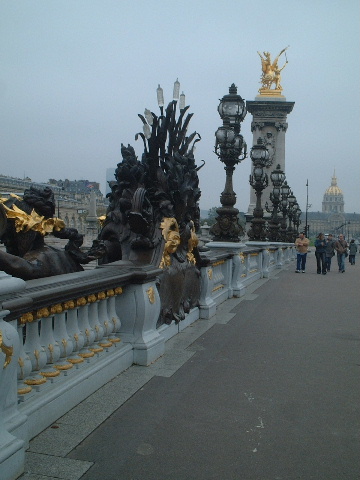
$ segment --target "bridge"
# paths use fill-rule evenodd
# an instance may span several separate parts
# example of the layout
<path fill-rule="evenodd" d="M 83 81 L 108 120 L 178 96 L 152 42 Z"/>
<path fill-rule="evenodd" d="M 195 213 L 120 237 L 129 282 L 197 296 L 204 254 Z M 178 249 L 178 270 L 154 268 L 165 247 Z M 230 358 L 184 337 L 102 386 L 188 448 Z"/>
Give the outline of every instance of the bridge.
<path fill-rule="evenodd" d="M 0 373 L 0 429 L 2 478 L 80 479 L 117 478 L 175 479 L 222 478 L 356 478 L 358 471 L 358 379 L 359 301 L 356 291 L 358 267 L 349 265 L 345 274 L 340 275 L 334 270 L 326 276 L 316 275 L 314 258 L 309 254 L 307 274 L 294 276 L 295 254 L 292 245 L 250 242 L 233 251 L 215 247 L 204 254 L 208 261 L 201 269 L 201 302 L 181 322 L 156 326 L 160 303 L 155 282 L 160 269 L 152 267 L 137 267 L 127 262 L 119 262 L 90 271 L 24 282 L 5 275 L 1 276 L 2 309 L 1 316 L 2 347 L 0 357 L 4 367 Z"/>

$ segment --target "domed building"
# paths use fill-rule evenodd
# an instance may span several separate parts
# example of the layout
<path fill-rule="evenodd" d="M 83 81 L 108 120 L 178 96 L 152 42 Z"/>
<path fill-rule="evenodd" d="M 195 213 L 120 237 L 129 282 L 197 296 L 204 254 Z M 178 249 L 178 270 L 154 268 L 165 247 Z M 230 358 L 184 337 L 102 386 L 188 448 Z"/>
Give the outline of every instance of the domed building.
<path fill-rule="evenodd" d="M 344 199 L 342 190 L 338 187 L 337 182 L 337 178 L 334 170 L 334 175 L 333 175 L 330 187 L 328 187 L 324 194 L 322 205 L 322 213 L 344 213 Z"/>
<path fill-rule="evenodd" d="M 307 216 L 308 226 L 308 233 L 309 237 L 314 237 L 320 232 L 327 233 L 331 233 L 335 236 L 341 233 L 344 234 L 347 240 L 353 238 L 360 239 L 360 214 L 354 213 L 345 213 L 344 210 L 345 205 L 343 192 L 337 183 L 337 176 L 336 178 L 335 170 L 331 180 L 331 184 L 326 190 L 323 196 L 322 208 L 322 212 L 308 212 Z M 305 230 L 305 218 L 303 214 L 302 219 L 302 224 Z"/>

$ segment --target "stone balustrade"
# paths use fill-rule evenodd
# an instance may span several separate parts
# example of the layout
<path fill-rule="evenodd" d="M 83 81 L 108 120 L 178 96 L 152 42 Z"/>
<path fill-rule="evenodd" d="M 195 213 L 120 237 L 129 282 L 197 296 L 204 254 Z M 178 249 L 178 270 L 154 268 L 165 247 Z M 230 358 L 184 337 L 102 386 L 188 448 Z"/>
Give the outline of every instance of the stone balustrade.
<path fill-rule="evenodd" d="M 160 312 L 160 299 L 156 285 L 162 270 L 151 266 L 139 267 L 127 262 L 117 262 L 91 270 L 24 282 L 0 272 L 0 467 L 4 480 L 14 479 L 22 473 L 25 453 L 29 440 L 39 433 L 92 393 L 133 364 L 148 365 L 164 354 L 166 341 L 198 319 L 208 319 L 215 315 L 217 306 L 231 297 L 244 295 L 248 285 L 263 277 L 268 277 L 272 270 L 282 268 L 296 257 L 292 244 L 249 243 L 232 245 L 210 242 L 202 256 L 202 265 L 200 269 L 201 291 L 199 306 L 191 311 L 183 321 L 155 328 Z"/>

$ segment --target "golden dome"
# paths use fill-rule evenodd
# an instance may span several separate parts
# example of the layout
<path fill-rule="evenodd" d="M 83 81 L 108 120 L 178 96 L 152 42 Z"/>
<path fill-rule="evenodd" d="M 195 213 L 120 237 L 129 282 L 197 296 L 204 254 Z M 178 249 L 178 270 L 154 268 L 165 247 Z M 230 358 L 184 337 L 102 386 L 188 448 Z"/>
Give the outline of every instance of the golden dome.
<path fill-rule="evenodd" d="M 331 186 L 325 191 L 325 195 L 343 195 L 343 193 L 341 189 L 337 186 L 337 178 L 335 175 L 335 171 L 334 174 L 332 177 Z"/>

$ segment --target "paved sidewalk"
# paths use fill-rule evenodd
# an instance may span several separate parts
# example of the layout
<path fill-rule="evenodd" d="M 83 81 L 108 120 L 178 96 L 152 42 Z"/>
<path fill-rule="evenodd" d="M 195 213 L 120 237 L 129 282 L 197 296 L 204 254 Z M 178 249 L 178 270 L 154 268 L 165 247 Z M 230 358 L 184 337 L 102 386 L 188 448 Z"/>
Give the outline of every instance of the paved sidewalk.
<path fill-rule="evenodd" d="M 166 355 L 149 367 L 133 366 L 72 410 L 31 442 L 23 480 L 177 480 L 296 480 L 354 480 L 360 477 L 359 444 L 360 352 L 359 347 L 360 263 L 351 267 L 347 261 L 345 274 L 339 274 L 333 259 L 333 271 L 326 275 L 317 275 L 314 254 L 308 254 L 306 274 L 295 274 L 295 262 L 268 280 L 264 279 L 249 287 L 245 297 L 226 301 L 210 321 L 200 320 L 166 343 Z"/>

